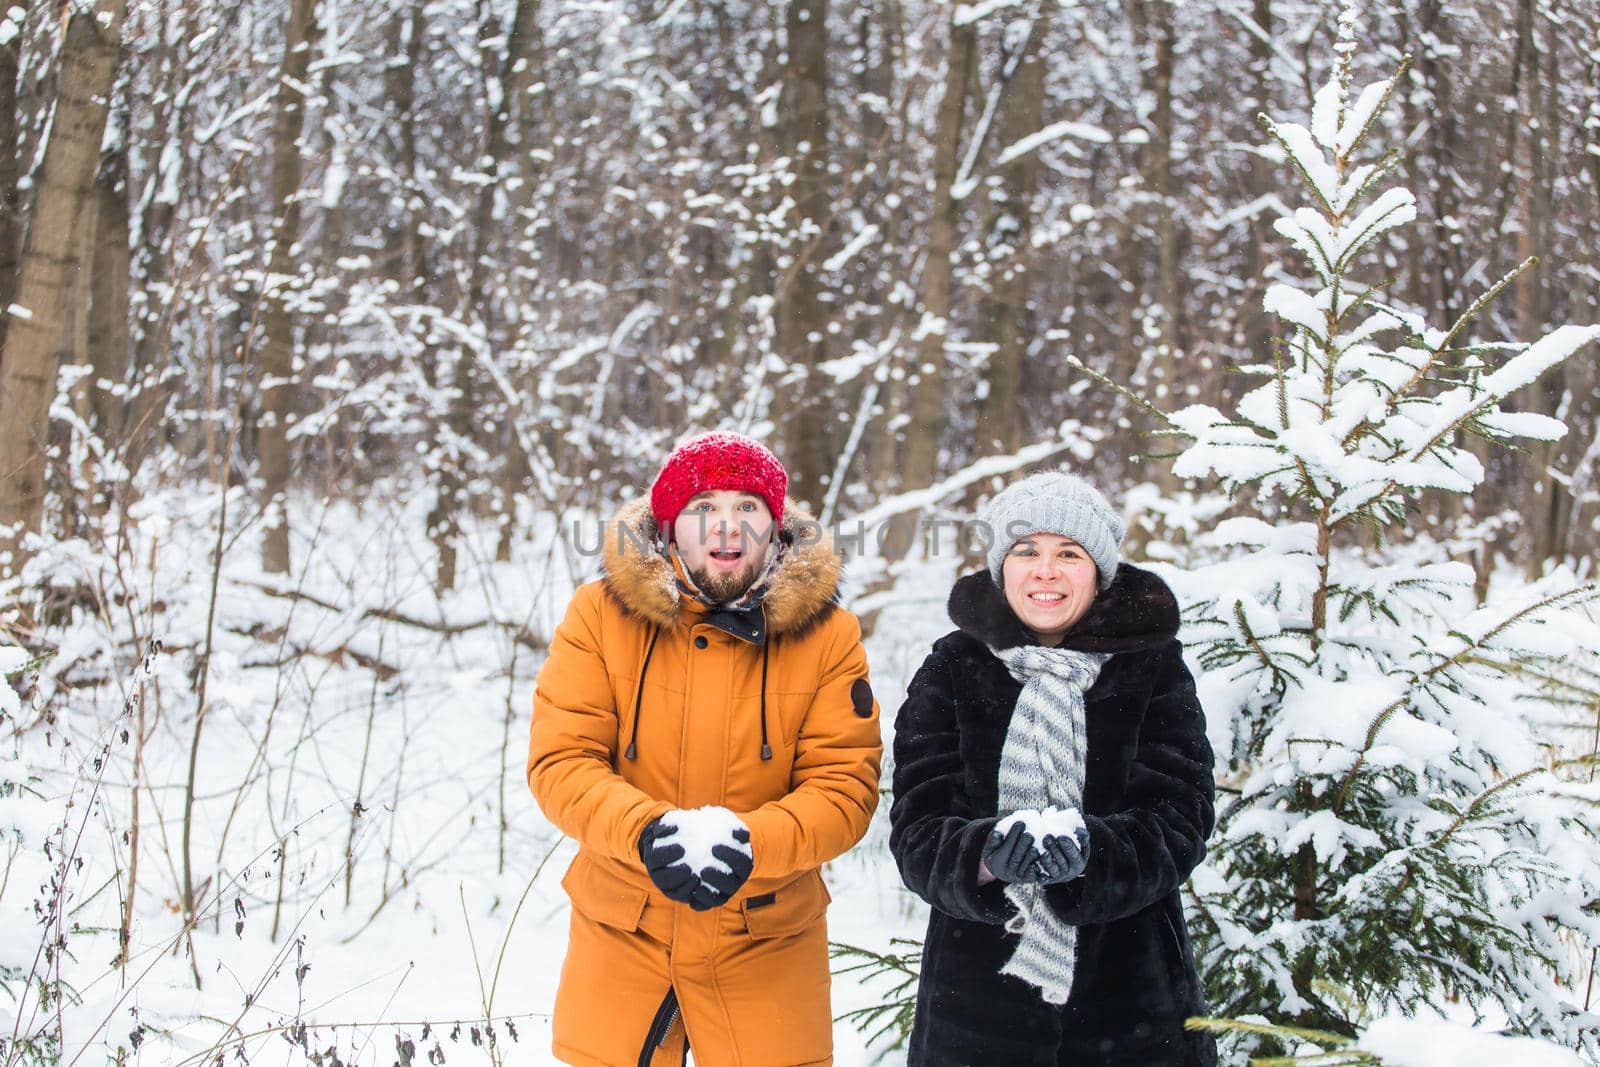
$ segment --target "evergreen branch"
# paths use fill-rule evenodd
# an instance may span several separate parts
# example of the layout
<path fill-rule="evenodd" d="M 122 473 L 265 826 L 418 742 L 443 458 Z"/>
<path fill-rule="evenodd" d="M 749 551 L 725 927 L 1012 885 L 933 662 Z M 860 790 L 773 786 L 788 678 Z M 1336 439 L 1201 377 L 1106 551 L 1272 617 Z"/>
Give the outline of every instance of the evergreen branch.
<path fill-rule="evenodd" d="M 876 967 L 880 972 L 896 971 L 914 978 L 919 975 L 919 969 L 911 964 L 915 961 L 920 961 L 922 944 L 913 939 L 895 937 L 891 939 L 891 944 L 905 945 L 914 948 L 915 952 L 897 953 L 883 953 L 842 942 L 829 942 L 829 954 L 832 959 L 854 959 L 858 961 L 836 969 L 833 973 L 840 974 Z"/>
<path fill-rule="evenodd" d="M 1335 348 L 1334 340 L 1337 329 L 1337 310 L 1341 301 L 1341 292 L 1344 279 L 1342 271 L 1336 270 L 1329 291 L 1329 306 L 1324 315 L 1327 337 L 1318 340 L 1325 355 L 1323 362 L 1323 395 L 1321 407 L 1321 418 L 1325 423 L 1331 416 L 1336 380 L 1336 364 L 1343 353 Z"/>
<path fill-rule="evenodd" d="M 890 976 L 890 989 L 881 1002 L 845 1012 L 835 1020 L 847 1023 L 865 1036 L 869 1047 L 885 1037 L 893 1038 L 890 1048 L 898 1048 L 907 1041 L 913 1020 L 916 1000 L 914 992 L 908 995 L 918 981 L 922 945 L 915 940 L 895 937 L 890 944 L 911 946 L 914 951 L 880 953 L 873 950 L 839 942 L 829 942 L 829 953 L 832 960 L 851 959 L 857 961 L 833 970 L 836 975 L 865 971 L 865 981 Z"/>
<path fill-rule="evenodd" d="M 1465 329 L 1468 324 L 1521 275 L 1538 262 L 1538 257 L 1528 257 L 1500 279 L 1474 301 L 1461 315 L 1438 343 L 1430 349 L 1428 357 L 1408 381 L 1397 390 L 1396 397 L 1405 395 L 1422 381 L 1434 363 L 1449 350 L 1451 342 Z"/>
<path fill-rule="evenodd" d="M 1242 1033 L 1273 1037 L 1290 1037 L 1319 1044 L 1343 1047 L 1353 1044 L 1353 1039 L 1342 1035 L 1315 1029 L 1244 1020 L 1209 1017 L 1192 1017 L 1185 1020 L 1184 1026 L 1186 1030 L 1194 1032 L 1227 1033 Z"/>
<path fill-rule="evenodd" d="M 1499 395 L 1487 392 L 1460 415 L 1442 427 L 1425 442 L 1410 451 L 1405 458 L 1409 461 L 1413 461 L 1430 452 L 1453 433 L 1478 419 L 1485 409 L 1503 399 L 1512 389 Z M 1387 495 L 1397 487 L 1397 481 L 1391 478 L 1385 482 L 1383 487 L 1367 497 L 1368 501 Z M 1474 383 L 1468 387 L 1476 391 L 1480 387 Z M 1553 369 L 1553 365 L 1547 368 L 1539 376 Z"/>
<path fill-rule="evenodd" d="M 1488 668 L 1509 676 L 1530 678 L 1558 690 L 1565 690 L 1577 702 L 1588 703 L 1600 703 L 1600 688 L 1592 688 L 1546 671 L 1536 670 L 1524 663 L 1515 661 L 1505 662 L 1482 655 L 1473 655 L 1464 660 L 1465 663 Z M 1594 672 L 1585 670 L 1579 665 L 1567 664 L 1590 677 L 1596 677 Z M 1558 699 L 1553 694 L 1550 699 Z"/>
<path fill-rule="evenodd" d="M 1244 636 L 1247 644 L 1257 655 L 1266 669 L 1271 673 L 1274 687 L 1280 693 L 1287 692 L 1288 686 L 1286 677 L 1266 651 L 1249 625 L 1245 615 L 1241 601 L 1235 601 L 1233 614 L 1236 625 Z"/>
<path fill-rule="evenodd" d="M 1545 771 L 1552 770 L 1559 763 L 1548 768 L 1542 766 L 1529 768 L 1499 782 L 1482 791 L 1475 796 L 1440 835 L 1425 844 L 1423 848 L 1439 848 L 1459 831 L 1476 812 L 1480 806 L 1502 791 Z M 1559 761 L 1563 763 L 1572 761 Z"/>
<path fill-rule="evenodd" d="M 1277 403 L 1281 429 L 1287 430 L 1289 423 L 1287 384 L 1284 355 L 1290 342 L 1285 340 L 1281 345 L 1275 343 L 1272 349 L 1275 382 L 1277 387 Z"/>
<path fill-rule="evenodd" d="M 1412 65 L 1412 56 L 1408 53 L 1402 56 L 1395 73 L 1389 80 L 1377 105 L 1370 112 L 1366 121 L 1351 143 L 1349 152 L 1353 153 L 1363 142 L 1381 114 L 1385 111 L 1394 92 Z"/>
<path fill-rule="evenodd" d="M 1461 651 L 1424 672 L 1423 677 L 1430 677 L 1452 666 L 1456 666 L 1465 661 L 1473 650 L 1487 646 L 1490 640 L 1500 635 L 1518 623 L 1541 611 L 1558 606 L 1567 607 L 1593 600 L 1600 596 L 1600 583 L 1590 583 L 1551 595 L 1527 605 L 1508 616 L 1474 640 L 1457 631 L 1452 631 L 1453 635 L 1467 643 Z"/>
<path fill-rule="evenodd" d="M 1415 200 L 1410 203 L 1399 203 L 1373 220 L 1348 243 L 1344 252 L 1334 266 L 1335 277 L 1342 277 L 1355 257 L 1364 250 L 1370 235 L 1374 233 L 1386 219 L 1408 207 L 1415 208 Z"/>
<path fill-rule="evenodd" d="M 1287 156 L 1304 178 L 1314 197 L 1330 217 L 1337 217 L 1338 213 L 1323 196 L 1314 179 L 1299 160 L 1294 150 L 1282 136 L 1276 123 L 1265 113 L 1258 113 L 1257 120 L 1267 134 L 1283 148 Z"/>
<path fill-rule="evenodd" d="M 1308 368 L 1313 367 L 1327 375 L 1331 375 L 1332 368 L 1331 355 L 1325 356 L 1319 353 L 1319 349 L 1325 352 L 1331 349 L 1331 343 L 1328 338 L 1302 325 L 1298 325 L 1290 344 L 1291 349 L 1300 353 L 1304 359 L 1296 362 Z M 1335 289 L 1333 299 L 1337 300 L 1336 282 L 1330 283 Z"/>
<path fill-rule="evenodd" d="M 1293 464 L 1299 475 L 1305 488 L 1304 499 L 1315 503 L 1319 510 L 1332 504 L 1330 498 L 1324 496 L 1318 487 L 1315 480 L 1306 467 L 1302 457 L 1297 454 L 1293 457 Z"/>
<path fill-rule="evenodd" d="M 1338 313 L 1334 319 L 1334 323 L 1336 331 L 1339 322 L 1352 312 L 1368 304 L 1373 295 L 1392 286 L 1395 282 L 1395 278 L 1386 278 L 1381 282 L 1372 284 L 1367 287 L 1345 311 Z"/>
<path fill-rule="evenodd" d="M 1253 1067 L 1367 1067 L 1374 1065 L 1381 1067 L 1382 1061 L 1375 1056 L 1361 1050 L 1352 1049 L 1304 1056 L 1251 1057 L 1249 1064 Z"/>
<path fill-rule="evenodd" d="M 1064 358 L 1069 365 L 1081 371 L 1155 417 L 1167 425 L 1172 432 L 1187 438 L 1194 439 L 1192 435 L 1178 428 L 1168 413 L 1162 411 L 1147 400 L 1113 379 L 1089 366 L 1081 359 L 1073 354 L 1067 354 Z"/>
<path fill-rule="evenodd" d="M 1403 158 L 1401 151 L 1396 148 L 1387 151 L 1374 166 L 1373 170 L 1359 188 L 1348 200 L 1348 204 L 1353 204 L 1365 198 L 1370 191 L 1389 176 L 1396 168 Z M 1382 111 L 1374 111 L 1374 117 Z"/>
<path fill-rule="evenodd" d="M 1465 643 L 1459 652 L 1436 663 L 1413 677 L 1404 693 L 1378 714 L 1368 729 L 1362 748 L 1340 782 L 1331 809 L 1336 816 L 1341 813 L 1350 786 L 1361 769 L 1380 732 L 1394 716 L 1410 703 L 1411 695 L 1419 685 L 1443 672 L 1468 661 L 1476 650 L 1483 647 L 1493 638 L 1532 615 L 1547 608 L 1575 600 L 1582 601 L 1600 595 L 1600 585 L 1588 585 L 1558 593 L 1530 604 L 1508 616 L 1475 640 L 1457 631 L 1451 632 Z"/>

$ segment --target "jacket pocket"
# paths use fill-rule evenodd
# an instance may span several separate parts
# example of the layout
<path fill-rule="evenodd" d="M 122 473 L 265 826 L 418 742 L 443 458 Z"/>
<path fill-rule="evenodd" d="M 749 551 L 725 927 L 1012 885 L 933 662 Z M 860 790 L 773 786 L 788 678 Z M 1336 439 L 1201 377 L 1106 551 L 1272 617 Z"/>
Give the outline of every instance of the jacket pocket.
<path fill-rule="evenodd" d="M 1187 1010 L 1190 1003 L 1191 994 L 1189 977 L 1191 962 L 1186 940 L 1178 925 L 1182 918 L 1175 922 L 1171 912 L 1174 905 L 1164 901 L 1161 907 L 1163 923 L 1171 957 L 1169 964 L 1175 997 L 1179 1005 Z"/>
<path fill-rule="evenodd" d="M 823 917 L 831 898 L 818 869 L 811 869 L 773 893 L 746 898 L 740 904 L 748 934 L 754 941 L 791 935 L 803 931 Z"/>
<path fill-rule="evenodd" d="M 637 930 L 647 899 L 647 892 L 625 880 L 580 852 L 569 867 L 561 883 L 576 910 L 587 919 L 626 932 Z"/>

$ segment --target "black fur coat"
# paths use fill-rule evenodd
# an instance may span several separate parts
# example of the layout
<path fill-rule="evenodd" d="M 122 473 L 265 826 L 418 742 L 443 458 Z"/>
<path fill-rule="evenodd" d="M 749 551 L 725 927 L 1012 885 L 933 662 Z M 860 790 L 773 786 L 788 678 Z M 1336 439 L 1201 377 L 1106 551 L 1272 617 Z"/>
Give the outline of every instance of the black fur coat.
<path fill-rule="evenodd" d="M 938 641 L 911 683 L 895 729 L 890 845 L 905 884 L 931 905 L 909 1061 L 910 1065 L 1053 1065 L 1079 1067 L 1211 1067 L 1217 1060 L 1212 1038 L 1183 1031 L 1183 1020 L 1204 1010 L 1179 896 L 1180 887 L 1201 860 L 1213 822 L 1212 755 L 1191 676 L 1182 661 L 1176 601 L 1164 581 L 1126 563 L 1063 642 L 1066 647 L 1112 654 L 1086 697 L 1087 751 L 1084 813 L 1091 840 L 1085 875 L 1046 892 L 1051 905 L 1080 931 L 1073 992 L 1064 1006 L 1047 1005 L 1033 987 L 999 972 L 1017 942 L 1002 926 L 1013 912 L 1000 882 L 978 885 L 980 851 L 997 818 L 997 770 L 1008 726 L 1021 687 L 989 647 L 1012 647 L 1033 641 L 985 571 L 961 578 L 950 596 L 949 611 L 959 629 Z"/>

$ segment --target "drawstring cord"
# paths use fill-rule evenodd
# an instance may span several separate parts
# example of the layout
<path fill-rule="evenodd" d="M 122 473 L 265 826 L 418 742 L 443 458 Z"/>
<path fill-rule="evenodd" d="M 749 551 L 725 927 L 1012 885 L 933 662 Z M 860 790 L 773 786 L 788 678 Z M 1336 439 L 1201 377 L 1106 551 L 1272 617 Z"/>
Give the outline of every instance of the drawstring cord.
<path fill-rule="evenodd" d="M 642 707 L 642 698 L 646 673 L 660 632 L 660 626 L 653 626 L 651 635 L 643 661 L 636 689 L 632 730 L 629 743 L 624 756 L 631 761 L 637 758 L 636 744 Z"/>
<path fill-rule="evenodd" d="M 760 758 L 764 761 L 770 760 L 772 756 L 772 751 L 768 743 L 767 722 L 767 677 L 770 646 L 772 640 L 770 636 L 762 645 L 762 669 L 760 702 L 761 740 Z"/>
<path fill-rule="evenodd" d="M 625 759 L 637 760 L 637 739 L 642 708 L 642 700 L 645 678 L 660 632 L 660 626 L 654 626 L 646 650 L 636 688 L 632 726 L 629 743 L 625 751 Z M 760 758 L 766 762 L 772 758 L 772 751 L 768 739 L 767 706 L 767 684 L 771 639 L 762 643 L 762 663 L 760 705 L 761 744 Z"/>

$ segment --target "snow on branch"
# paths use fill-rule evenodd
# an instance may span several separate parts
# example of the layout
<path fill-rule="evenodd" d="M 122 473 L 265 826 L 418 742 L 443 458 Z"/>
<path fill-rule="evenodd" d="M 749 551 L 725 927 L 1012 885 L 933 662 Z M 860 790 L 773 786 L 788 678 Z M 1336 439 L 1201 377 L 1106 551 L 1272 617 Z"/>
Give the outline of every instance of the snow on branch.
<path fill-rule="evenodd" d="M 1026 0 L 982 0 L 974 4 L 962 4 L 957 7 L 952 17 L 952 21 L 955 26 L 964 27 L 977 22 L 998 11 L 1021 6 Z"/>
<path fill-rule="evenodd" d="M 978 482 L 997 475 L 1007 474 L 1044 460 L 1083 443 L 1085 437 L 1065 434 L 1060 438 L 1031 445 L 1009 455 L 991 456 L 980 459 L 947 478 L 926 487 L 888 497 L 872 508 L 852 517 L 852 521 L 861 525 L 870 526 L 908 512 L 925 509 L 958 491 Z M 1064 430 L 1075 428 L 1067 425 Z"/>
<path fill-rule="evenodd" d="M 1105 144 L 1113 143 L 1116 139 L 1103 128 L 1085 123 L 1069 121 L 1055 123 L 1019 140 L 1001 152 L 994 163 L 998 167 L 1003 167 L 1049 143 L 1068 137 L 1073 137 L 1094 143 Z"/>

